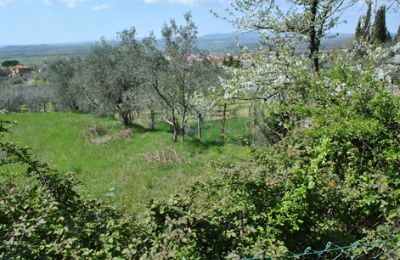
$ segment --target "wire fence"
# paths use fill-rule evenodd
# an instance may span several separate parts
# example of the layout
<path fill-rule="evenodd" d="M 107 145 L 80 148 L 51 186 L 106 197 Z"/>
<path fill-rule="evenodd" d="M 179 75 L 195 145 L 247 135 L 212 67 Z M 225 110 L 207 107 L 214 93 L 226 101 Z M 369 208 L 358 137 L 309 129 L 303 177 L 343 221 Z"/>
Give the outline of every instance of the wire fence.
<path fill-rule="evenodd" d="M 330 242 L 327 243 L 324 249 L 315 250 L 308 246 L 302 253 L 294 253 L 290 252 L 283 255 L 273 256 L 269 255 L 264 252 L 260 252 L 256 255 L 252 257 L 243 257 L 233 251 L 228 257 L 229 260 L 252 260 L 285 259 L 325 259 L 329 260 L 346 259 L 387 259 L 394 260 L 400 259 L 400 242 L 398 237 L 390 240 L 385 240 L 379 239 L 367 242 L 359 240 L 347 246 L 340 246 Z"/>

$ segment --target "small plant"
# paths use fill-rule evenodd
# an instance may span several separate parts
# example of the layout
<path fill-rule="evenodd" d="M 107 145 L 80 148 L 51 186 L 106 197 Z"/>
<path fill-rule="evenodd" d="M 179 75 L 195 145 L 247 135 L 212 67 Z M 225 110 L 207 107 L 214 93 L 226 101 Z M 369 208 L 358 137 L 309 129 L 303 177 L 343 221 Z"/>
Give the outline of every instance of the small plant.
<path fill-rule="evenodd" d="M 178 164 L 182 162 L 183 158 L 173 149 L 162 149 L 151 153 L 149 152 L 145 153 L 143 156 L 144 160 L 148 163 L 155 163 L 164 165 L 169 164 Z"/>

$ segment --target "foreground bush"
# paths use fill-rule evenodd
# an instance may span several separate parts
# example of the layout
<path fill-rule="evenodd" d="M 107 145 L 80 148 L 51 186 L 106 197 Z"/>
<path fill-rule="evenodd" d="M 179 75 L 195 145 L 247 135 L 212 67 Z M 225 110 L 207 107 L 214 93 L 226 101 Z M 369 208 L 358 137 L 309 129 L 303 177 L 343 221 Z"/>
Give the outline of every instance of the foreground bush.
<path fill-rule="evenodd" d="M 130 217 L 125 216 L 113 208 L 104 205 L 100 202 L 86 199 L 78 194 L 75 190 L 75 183 L 73 177 L 68 174 L 64 176 L 38 160 L 34 159 L 27 148 L 21 147 L 11 143 L 0 141 L 0 162 L 3 170 L 10 169 L 18 169 L 19 174 L 18 178 L 23 184 L 18 185 L 13 181 L 5 176 L 0 179 L 0 235 L 1 239 L 0 248 L 0 258 L 4 259 L 67 258 L 79 258 L 84 257 L 107 258 L 129 254 L 128 247 L 131 235 L 139 233 L 138 228 Z"/>

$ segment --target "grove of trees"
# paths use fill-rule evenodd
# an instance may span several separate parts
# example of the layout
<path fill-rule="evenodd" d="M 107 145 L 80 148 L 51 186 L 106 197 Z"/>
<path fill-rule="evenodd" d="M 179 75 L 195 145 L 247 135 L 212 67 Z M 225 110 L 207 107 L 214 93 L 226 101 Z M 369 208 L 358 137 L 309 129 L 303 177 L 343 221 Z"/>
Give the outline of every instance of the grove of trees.
<path fill-rule="evenodd" d="M 206 53 L 196 54 L 192 53 L 197 37 L 197 29 L 191 18 L 191 14 L 187 13 L 184 18 L 186 23 L 180 26 L 173 20 L 162 28 L 162 35 L 165 45 L 165 50 L 161 51 L 156 45 L 156 40 L 152 34 L 141 41 L 137 40 L 134 28 L 119 33 L 116 42 L 101 40 L 86 57 L 78 59 L 59 60 L 51 64 L 48 71 L 48 80 L 50 85 L 55 86 L 62 100 L 59 104 L 61 109 L 69 109 L 95 113 L 102 116 L 117 114 L 125 126 L 130 126 L 133 121 L 133 117 L 143 111 L 150 111 L 151 124 L 154 128 L 156 113 L 159 120 L 167 123 L 171 126 L 174 141 L 177 141 L 179 136 L 184 140 L 189 116 L 195 116 L 198 120 L 200 130 L 202 123 L 210 108 L 211 103 L 207 100 L 209 88 L 218 83 L 219 70 L 217 65 L 208 60 Z"/>

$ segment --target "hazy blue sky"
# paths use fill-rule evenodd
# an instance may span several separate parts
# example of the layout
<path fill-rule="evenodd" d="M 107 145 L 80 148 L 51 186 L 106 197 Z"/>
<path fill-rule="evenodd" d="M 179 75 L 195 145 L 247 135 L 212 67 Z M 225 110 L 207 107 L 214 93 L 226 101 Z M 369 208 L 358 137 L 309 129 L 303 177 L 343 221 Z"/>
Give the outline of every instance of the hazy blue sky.
<path fill-rule="evenodd" d="M 159 36 L 162 23 L 172 18 L 181 21 L 182 14 L 187 11 L 192 11 L 194 19 L 199 29 L 199 35 L 218 33 L 231 32 L 235 30 L 226 22 L 218 19 L 209 13 L 210 8 L 221 13 L 227 6 L 230 0 L 99 0 L 0 0 L 0 15 L 1 19 L 0 34 L 0 44 L 28 44 L 72 42 L 97 40 L 102 36 L 109 38 L 114 37 L 115 33 L 131 26 L 135 26 L 140 37 L 152 30 Z M 366 13 L 363 5 L 359 4 L 347 11 L 342 18 L 349 23 L 338 25 L 336 32 L 353 33 L 360 13 Z M 396 13 L 389 13 L 387 19 L 388 26 L 390 31 L 397 31 L 400 21 L 400 12 Z"/>

